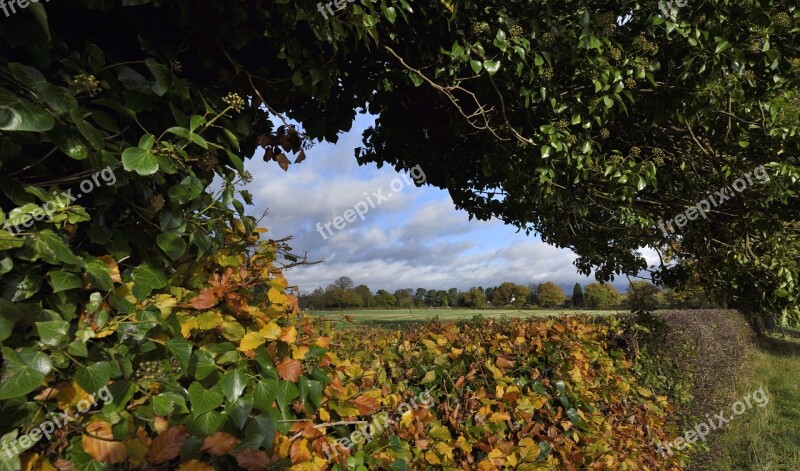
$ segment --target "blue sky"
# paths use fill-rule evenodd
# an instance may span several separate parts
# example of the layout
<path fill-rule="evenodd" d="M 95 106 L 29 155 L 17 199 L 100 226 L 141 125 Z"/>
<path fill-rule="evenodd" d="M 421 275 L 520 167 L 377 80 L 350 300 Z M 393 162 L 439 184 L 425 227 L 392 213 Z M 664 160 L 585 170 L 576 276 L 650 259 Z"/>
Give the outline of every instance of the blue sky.
<path fill-rule="evenodd" d="M 361 144 L 361 133 L 373 123 L 373 117 L 360 114 L 350 132 L 342 134 L 336 144 L 320 143 L 307 151 L 308 159 L 285 172 L 274 162 L 264 163 L 260 153 L 244 163 L 255 179 L 246 187 L 254 196 L 255 205 L 247 211 L 254 216 L 269 210 L 261 225 L 269 228 L 271 238 L 293 236 L 292 246 L 296 254 L 308 253 L 309 260 L 326 260 L 321 264 L 296 268 L 287 273 L 288 280 L 305 291 L 327 286 L 340 276 L 348 276 L 357 284 L 367 284 L 372 290 L 409 288 L 444 289 L 454 287 L 464 290 L 472 286 L 495 286 L 506 280 L 524 285 L 552 280 L 570 293 L 575 282 L 586 284 L 595 280 L 578 274 L 573 264 L 575 256 L 570 250 L 555 248 L 498 221 L 470 221 L 466 211 L 456 210 L 447 191 L 427 186 L 417 187 L 388 165 L 379 170 L 374 164 L 358 166 L 353 150 Z M 337 230 L 332 223 L 337 216 L 355 218 L 353 222 L 337 221 L 342 230 Z M 358 205 L 364 215 L 363 221 L 354 213 L 344 214 Z M 619 290 L 628 284 L 623 278 L 615 283 Z M 380 193 L 384 199 L 379 203 L 375 193 Z M 328 222 L 332 234 L 323 228 Z M 325 238 L 317 230 L 319 222 Z"/>

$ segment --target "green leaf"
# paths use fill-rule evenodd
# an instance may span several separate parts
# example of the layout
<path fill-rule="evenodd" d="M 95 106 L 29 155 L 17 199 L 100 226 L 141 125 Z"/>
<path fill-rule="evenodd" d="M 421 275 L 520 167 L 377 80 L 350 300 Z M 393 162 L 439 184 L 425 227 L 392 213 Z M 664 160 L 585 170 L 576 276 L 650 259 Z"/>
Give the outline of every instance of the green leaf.
<path fill-rule="evenodd" d="M 540 452 L 537 457 L 537 460 L 543 460 L 549 455 L 552 450 L 552 445 L 547 442 L 543 441 L 540 441 L 539 444 Z"/>
<path fill-rule="evenodd" d="M 254 406 L 262 411 L 266 411 L 272 408 L 278 391 L 278 380 L 270 379 L 263 379 L 257 383 L 253 394 L 254 402 Z"/>
<path fill-rule="evenodd" d="M 51 114 L 41 108 L 21 99 L 9 91 L 4 88 L 0 88 L 0 131 L 21 131 L 44 132 L 51 130 L 55 124 L 55 120 Z"/>
<path fill-rule="evenodd" d="M 188 387 L 188 392 L 191 405 L 191 411 L 194 419 L 205 413 L 213 410 L 222 405 L 224 398 L 219 386 L 215 386 L 210 389 L 206 389 L 198 382 L 194 382 Z"/>
<path fill-rule="evenodd" d="M 190 361 L 189 372 L 198 380 L 202 380 L 209 376 L 216 370 L 216 365 L 213 359 L 209 354 L 209 353 L 203 350 L 196 350 L 193 354 Z"/>
<path fill-rule="evenodd" d="M 62 320 L 55 320 L 53 321 L 36 322 L 35 324 L 38 334 L 42 343 L 52 346 L 57 346 L 66 341 L 70 323 Z"/>
<path fill-rule="evenodd" d="M 152 398 L 153 410 L 157 415 L 166 416 L 173 412 L 179 414 L 190 412 L 186 404 L 184 397 L 177 393 L 173 392 L 165 392 Z"/>
<path fill-rule="evenodd" d="M 150 151 L 136 147 L 132 147 L 125 150 L 122 155 L 122 161 L 124 169 L 130 172 L 134 171 L 140 175 L 145 176 L 155 174 L 158 170 L 158 162 L 155 156 Z"/>
<path fill-rule="evenodd" d="M 472 59 L 471 61 L 470 59 L 470 66 L 475 74 L 477 74 L 483 69 L 483 65 L 481 61 Z"/>
<path fill-rule="evenodd" d="M 201 126 L 206 123 L 206 119 L 202 116 L 198 115 L 193 115 L 190 120 L 190 129 L 189 127 L 190 132 L 193 132 Z"/>
<path fill-rule="evenodd" d="M 2 350 L 5 364 L 0 387 L 0 400 L 22 397 L 43 385 L 44 378 L 52 370 L 52 363 L 49 357 L 43 353 L 30 350 L 24 350 L 19 353 L 3 346 Z"/>
<path fill-rule="evenodd" d="M 221 377 L 220 383 L 223 392 L 229 402 L 235 402 L 241 395 L 247 384 L 247 376 L 242 372 L 238 370 L 230 370 Z"/>
<path fill-rule="evenodd" d="M 205 436 L 212 434 L 220 429 L 227 419 L 227 416 L 217 411 L 210 411 L 206 413 L 195 417 L 188 425 L 189 432 L 196 435 Z"/>
<path fill-rule="evenodd" d="M 70 265 L 74 265 L 83 266 L 83 261 L 75 256 L 67 245 L 56 233 L 49 229 L 46 229 L 33 234 L 33 248 L 37 255 L 42 257 L 47 262 L 55 265 L 59 262 Z"/>
<path fill-rule="evenodd" d="M 494 75 L 499 71 L 500 67 L 500 62 L 495 60 L 486 60 L 483 64 L 484 67 L 489 74 L 490 75 Z"/>
<path fill-rule="evenodd" d="M 113 281 L 109 272 L 109 267 L 101 260 L 95 258 L 91 258 L 86 261 L 85 266 L 87 277 L 93 286 L 106 292 L 114 289 Z"/>
<path fill-rule="evenodd" d="M 321 406 L 323 391 L 322 383 L 318 381 L 309 379 L 305 376 L 301 376 L 298 383 L 301 398 L 309 397 L 316 407 L 320 407 Z"/>
<path fill-rule="evenodd" d="M 79 367 L 75 374 L 75 380 L 84 391 L 92 393 L 99 390 L 107 385 L 112 375 L 112 366 L 110 362 L 106 361 L 101 361 L 92 364 L 86 367 Z"/>
<path fill-rule="evenodd" d="M 381 5 L 381 9 L 385 18 L 392 24 L 394 24 L 396 19 L 397 14 L 394 8 L 390 6 L 386 7 L 385 5 Z"/>
<path fill-rule="evenodd" d="M 39 274 L 36 270 L 31 270 L 25 274 L 25 275 L 19 282 L 16 288 L 13 296 L 11 300 L 13 302 L 17 302 L 27 300 L 36 294 L 39 290 L 41 282 L 41 278 Z"/>
<path fill-rule="evenodd" d="M 1 342 L 9 338 L 12 334 L 14 325 L 14 321 L 6 317 L 2 317 L 0 314 L 0 342 Z"/>
<path fill-rule="evenodd" d="M 156 95 L 163 96 L 169 90 L 172 80 L 172 75 L 170 69 L 164 65 L 159 63 L 154 58 L 147 58 L 144 62 L 148 69 L 155 78 L 155 84 L 153 84 L 151 88 Z"/>
<path fill-rule="evenodd" d="M 174 337 L 166 342 L 167 349 L 176 357 L 184 372 L 188 371 L 190 361 L 192 352 L 192 344 L 182 337 Z"/>
<path fill-rule="evenodd" d="M 161 271 L 146 263 L 137 267 L 133 272 L 131 277 L 135 284 L 133 292 L 134 296 L 140 300 L 150 296 L 153 290 L 163 288 L 167 285 L 167 280 Z"/>
<path fill-rule="evenodd" d="M 186 253 L 187 245 L 186 241 L 181 237 L 171 233 L 162 233 L 157 236 L 156 240 L 157 244 L 168 257 L 173 260 L 176 260 L 181 257 Z"/>

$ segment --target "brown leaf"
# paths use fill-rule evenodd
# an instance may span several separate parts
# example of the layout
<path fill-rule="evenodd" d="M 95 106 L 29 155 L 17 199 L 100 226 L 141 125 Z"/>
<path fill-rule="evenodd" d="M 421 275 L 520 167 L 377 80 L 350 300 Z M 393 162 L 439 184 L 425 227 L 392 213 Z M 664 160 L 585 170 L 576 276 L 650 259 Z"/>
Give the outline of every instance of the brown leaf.
<path fill-rule="evenodd" d="M 290 457 L 292 464 L 307 462 L 311 460 L 311 452 L 308 445 L 308 439 L 302 438 L 293 442 L 290 448 Z"/>
<path fill-rule="evenodd" d="M 306 156 L 304 150 L 301 149 L 297 158 L 294 163 L 297 164 L 303 162 L 306 158 Z"/>
<path fill-rule="evenodd" d="M 122 277 L 121 279 L 119 268 L 117 263 L 113 257 L 109 255 L 105 255 L 98 258 L 108 267 L 108 268 L 112 281 L 120 283 L 122 282 Z"/>
<path fill-rule="evenodd" d="M 222 456 L 227 454 L 239 444 L 241 440 L 230 434 L 223 432 L 217 432 L 205 438 L 201 446 L 201 451 L 206 451 L 210 454 L 216 456 Z"/>
<path fill-rule="evenodd" d="M 215 294 L 215 290 L 212 288 L 206 288 L 196 297 L 191 300 L 187 303 L 183 304 L 182 307 L 189 307 L 194 309 L 201 310 L 208 309 L 214 307 L 219 301 L 219 297 Z"/>
<path fill-rule="evenodd" d="M 156 437 L 153 441 L 148 454 L 148 461 L 154 464 L 164 463 L 173 459 L 178 456 L 189 435 L 185 426 L 179 425 L 170 428 Z"/>
<path fill-rule="evenodd" d="M 282 379 L 292 382 L 296 382 L 302 373 L 303 371 L 301 363 L 298 360 L 286 358 L 276 365 L 277 372 Z"/>
<path fill-rule="evenodd" d="M 235 453 L 236 460 L 238 465 L 248 471 L 262 471 L 274 461 L 265 451 L 249 448 Z"/>
<path fill-rule="evenodd" d="M 288 171 L 288 168 L 291 162 L 290 162 L 288 158 L 284 153 L 281 153 L 277 155 L 276 159 L 279 165 L 284 171 Z"/>
<path fill-rule="evenodd" d="M 85 451 L 96 460 L 100 462 L 114 464 L 125 462 L 128 456 L 126 448 L 124 444 L 113 439 L 112 427 L 110 423 L 104 422 L 94 422 L 89 424 L 86 428 L 87 434 L 82 435 L 82 444 Z"/>
<path fill-rule="evenodd" d="M 352 403 L 358 408 L 360 415 L 366 415 L 370 414 L 375 411 L 380 407 L 380 402 L 376 399 L 362 395 L 357 397 L 350 401 Z"/>
<path fill-rule="evenodd" d="M 215 468 L 213 466 L 203 463 L 196 459 L 193 459 L 181 464 L 177 469 L 179 471 L 214 471 Z"/>

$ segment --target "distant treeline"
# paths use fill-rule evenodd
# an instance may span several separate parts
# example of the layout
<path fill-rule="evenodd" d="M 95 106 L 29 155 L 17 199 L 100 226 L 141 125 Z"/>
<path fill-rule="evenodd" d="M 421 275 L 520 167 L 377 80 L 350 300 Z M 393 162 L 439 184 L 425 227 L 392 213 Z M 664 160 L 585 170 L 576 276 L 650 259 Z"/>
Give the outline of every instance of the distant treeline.
<path fill-rule="evenodd" d="M 300 293 L 299 298 L 301 308 L 322 310 L 329 309 L 380 308 L 391 309 L 452 307 L 481 309 L 494 307 L 499 308 L 556 308 L 611 309 L 706 308 L 720 306 L 707 298 L 700 288 L 689 288 L 680 292 L 661 289 L 645 281 L 631 281 L 625 294 L 619 292 L 610 284 L 591 283 L 585 286 L 576 283 L 571 294 L 566 294 L 559 286 L 552 282 L 524 285 L 506 282 L 494 287 L 473 287 L 466 291 L 461 291 L 456 288 L 445 290 L 418 288 L 399 289 L 391 293 L 381 288 L 375 293 L 365 284 L 355 285 L 351 278 L 343 276 L 324 289 L 320 287 L 309 293 Z"/>

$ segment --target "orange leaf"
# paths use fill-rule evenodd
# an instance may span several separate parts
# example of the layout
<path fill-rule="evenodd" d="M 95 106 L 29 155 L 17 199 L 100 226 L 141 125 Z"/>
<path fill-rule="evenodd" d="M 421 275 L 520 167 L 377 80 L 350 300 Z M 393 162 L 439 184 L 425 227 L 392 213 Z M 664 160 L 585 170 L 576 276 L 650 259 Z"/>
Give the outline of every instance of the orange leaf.
<path fill-rule="evenodd" d="M 117 263 L 111 255 L 105 255 L 98 258 L 108 267 L 109 272 L 112 282 L 116 282 L 121 283 L 122 281 L 120 274 L 119 268 Z"/>
<path fill-rule="evenodd" d="M 272 463 L 273 459 L 264 451 L 250 448 L 239 451 L 234 455 L 239 466 L 248 471 L 262 471 L 265 469 Z"/>
<path fill-rule="evenodd" d="M 125 462 L 128 456 L 126 447 L 122 442 L 114 441 L 111 424 L 106 422 L 94 422 L 89 424 L 86 428 L 87 434 L 82 435 L 82 444 L 85 451 L 96 460 L 100 462 L 114 464 Z"/>
<path fill-rule="evenodd" d="M 350 401 L 352 403 L 358 408 L 360 415 L 366 415 L 370 414 L 375 411 L 380 407 L 380 402 L 376 399 L 362 395 Z"/>
<path fill-rule="evenodd" d="M 306 462 L 311 460 L 311 452 L 308 446 L 308 441 L 304 437 L 292 443 L 290 450 L 290 457 L 292 464 L 298 464 L 296 463 Z"/>
<path fill-rule="evenodd" d="M 298 360 L 286 358 L 276 365 L 277 372 L 282 379 L 292 382 L 296 382 L 302 373 L 303 371 L 301 363 Z"/>
<path fill-rule="evenodd" d="M 206 451 L 212 455 L 217 456 L 222 456 L 227 454 L 242 441 L 234 436 L 224 432 L 217 432 L 206 437 L 201 446 L 201 451 Z"/>
<path fill-rule="evenodd" d="M 154 464 L 164 463 L 173 459 L 178 456 L 189 435 L 184 425 L 174 426 L 157 436 L 153 441 L 148 454 L 148 461 Z"/>
<path fill-rule="evenodd" d="M 179 471 L 214 471 L 214 467 L 210 465 L 203 463 L 196 459 L 193 459 L 181 464 L 177 469 Z"/>
<path fill-rule="evenodd" d="M 215 294 L 215 290 L 212 288 L 207 288 L 201 291 L 199 295 L 188 302 L 181 305 L 183 307 L 188 307 L 199 310 L 208 309 L 214 307 L 219 301 L 219 297 Z"/>

